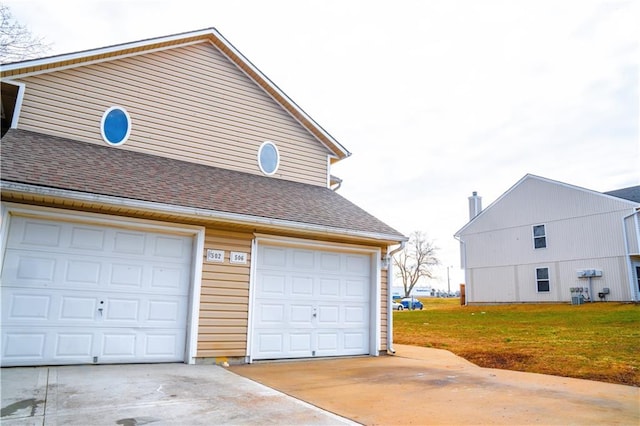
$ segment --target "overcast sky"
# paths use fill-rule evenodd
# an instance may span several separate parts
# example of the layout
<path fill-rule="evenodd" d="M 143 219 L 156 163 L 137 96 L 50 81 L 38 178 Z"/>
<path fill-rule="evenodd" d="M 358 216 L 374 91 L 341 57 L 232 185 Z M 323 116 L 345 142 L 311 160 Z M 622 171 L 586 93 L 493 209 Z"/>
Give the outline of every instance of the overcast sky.
<path fill-rule="evenodd" d="M 477 190 L 485 208 L 528 172 L 597 191 L 606 191 L 640 184 L 639 97 L 639 1 L 541 0 L 528 1 L 374 0 L 248 0 L 112 1 L 4 1 L 18 21 L 52 45 L 52 55 L 214 27 L 353 155 L 335 166 L 332 173 L 345 180 L 339 193 L 405 234 L 421 229 L 440 247 L 441 267 L 431 285 L 446 290 L 448 265 L 452 291 L 463 281 L 455 232 L 468 222 L 468 195 Z"/>

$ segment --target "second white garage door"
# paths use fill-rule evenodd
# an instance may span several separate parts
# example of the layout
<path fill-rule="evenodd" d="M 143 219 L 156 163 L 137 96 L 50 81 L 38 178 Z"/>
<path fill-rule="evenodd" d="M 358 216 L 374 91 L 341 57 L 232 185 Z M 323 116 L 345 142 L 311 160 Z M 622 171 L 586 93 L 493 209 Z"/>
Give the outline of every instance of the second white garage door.
<path fill-rule="evenodd" d="M 191 275 L 192 237 L 116 227 L 16 216 L 11 217 L 2 270 L 2 366 L 62 364 L 156 362 L 184 361 Z"/>
<path fill-rule="evenodd" d="M 337 252 L 299 248 L 259 245 L 257 262 L 251 352 L 252 360 L 370 354 L 371 258 L 366 254 Z"/>

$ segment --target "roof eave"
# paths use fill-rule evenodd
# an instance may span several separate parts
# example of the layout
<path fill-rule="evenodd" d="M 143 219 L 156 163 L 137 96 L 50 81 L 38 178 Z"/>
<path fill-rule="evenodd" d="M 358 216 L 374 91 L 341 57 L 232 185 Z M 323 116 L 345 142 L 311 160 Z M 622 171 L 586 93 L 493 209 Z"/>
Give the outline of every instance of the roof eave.
<path fill-rule="evenodd" d="M 49 187 L 13 182 L 2 180 L 0 186 L 1 192 L 44 196 L 64 200 L 98 204 L 104 206 L 127 208 L 148 212 L 162 214 L 171 214 L 191 219 L 210 220 L 239 225 L 260 225 L 283 230 L 302 232 L 311 236 L 318 236 L 344 238 L 348 238 L 359 241 L 366 241 L 371 243 L 393 245 L 407 240 L 406 236 L 355 230 L 277 219 L 206 209 L 139 200 Z"/>

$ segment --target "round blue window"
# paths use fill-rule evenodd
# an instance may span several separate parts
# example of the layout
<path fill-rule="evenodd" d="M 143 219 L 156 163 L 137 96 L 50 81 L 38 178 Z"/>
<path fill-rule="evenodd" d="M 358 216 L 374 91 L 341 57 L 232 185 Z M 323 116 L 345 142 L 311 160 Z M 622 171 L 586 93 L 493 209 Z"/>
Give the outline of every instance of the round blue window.
<path fill-rule="evenodd" d="M 103 115 L 101 123 L 101 131 L 103 139 L 105 142 L 111 145 L 119 145 L 124 143 L 129 137 L 131 129 L 131 120 L 127 112 L 124 108 L 115 106 L 108 109 Z"/>
<path fill-rule="evenodd" d="M 279 166 L 279 153 L 275 144 L 269 141 L 265 141 L 260 147 L 258 153 L 258 163 L 260 168 L 262 172 L 268 175 L 274 174 L 277 170 Z"/>

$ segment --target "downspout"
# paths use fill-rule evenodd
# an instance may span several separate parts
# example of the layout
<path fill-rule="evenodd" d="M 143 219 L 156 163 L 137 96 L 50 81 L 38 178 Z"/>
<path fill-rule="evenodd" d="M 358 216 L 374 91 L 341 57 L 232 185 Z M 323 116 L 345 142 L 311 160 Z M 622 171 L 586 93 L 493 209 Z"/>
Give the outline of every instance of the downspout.
<path fill-rule="evenodd" d="M 468 299 L 470 299 L 466 296 L 470 291 L 469 284 L 469 280 L 467 276 L 466 259 L 466 245 L 464 241 L 458 236 L 454 235 L 454 238 L 459 241 L 460 245 L 460 258 L 462 269 L 464 269 L 464 273 L 465 281 L 464 283 L 465 287 L 465 306 L 468 306 Z"/>
<path fill-rule="evenodd" d="M 625 248 L 625 253 L 627 268 L 627 276 L 628 276 L 631 301 L 638 302 L 638 300 L 636 296 L 637 294 L 635 287 L 633 271 L 633 263 L 632 263 L 627 230 L 626 219 L 634 216 L 635 231 L 639 234 L 640 224 L 638 218 L 640 215 L 640 210 L 633 213 L 623 217 L 623 233 Z M 636 239 L 640 246 L 640 235 L 636 235 Z"/>
<path fill-rule="evenodd" d="M 395 350 L 393 347 L 393 306 L 392 302 L 393 298 L 392 292 L 393 276 L 393 255 L 398 252 L 404 249 L 407 241 L 402 241 L 398 247 L 390 252 L 388 252 L 385 258 L 388 263 L 387 272 L 387 292 L 388 296 L 387 307 L 387 352 L 395 355 Z"/>

